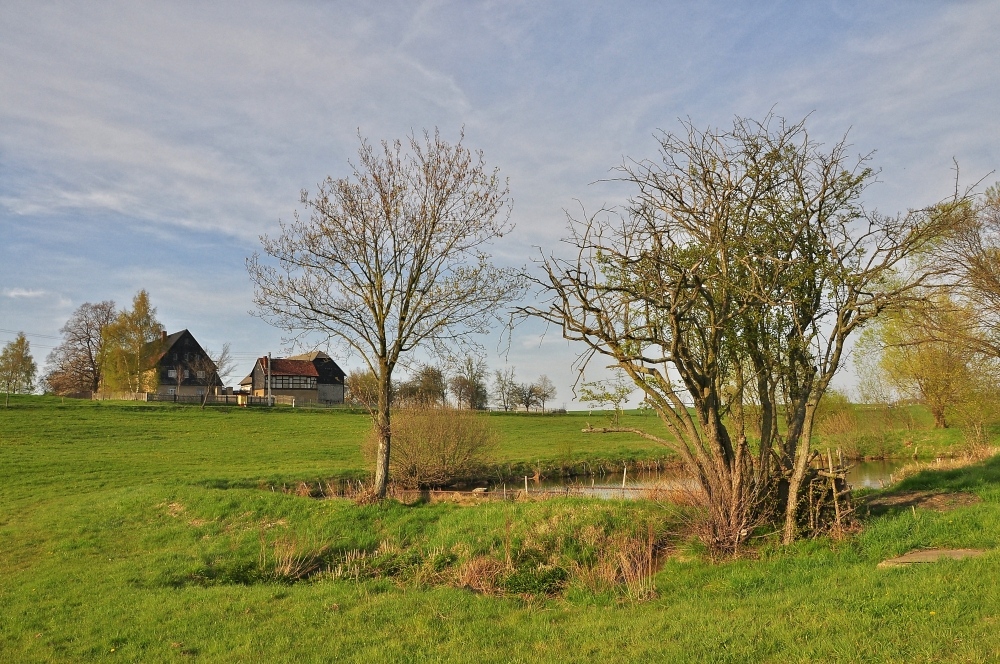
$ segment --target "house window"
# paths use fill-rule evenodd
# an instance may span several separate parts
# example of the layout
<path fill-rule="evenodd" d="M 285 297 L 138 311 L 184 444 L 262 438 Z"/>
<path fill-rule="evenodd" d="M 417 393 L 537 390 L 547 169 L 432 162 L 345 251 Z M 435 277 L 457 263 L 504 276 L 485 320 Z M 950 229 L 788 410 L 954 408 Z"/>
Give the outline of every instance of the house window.
<path fill-rule="evenodd" d="M 175 388 L 168 388 L 168 395 L 175 395 L 176 393 L 176 392 Z"/>
<path fill-rule="evenodd" d="M 197 378 L 202 379 L 204 379 L 206 375 L 206 372 L 204 371 L 197 371 Z"/>
<path fill-rule="evenodd" d="M 298 376 L 272 376 L 272 389 L 299 390 L 312 389 L 316 389 L 318 380 L 314 377 Z"/>
<path fill-rule="evenodd" d="M 190 371 L 186 369 L 183 371 L 183 375 L 185 379 L 186 379 L 190 377 Z"/>
<path fill-rule="evenodd" d="M 168 369 L 167 372 L 167 377 L 170 378 L 176 378 L 178 372 L 174 369 Z"/>
<path fill-rule="evenodd" d="M 205 392 L 204 388 L 198 388 L 197 391 L 197 395 L 199 396 L 203 396 Z"/>
<path fill-rule="evenodd" d="M 189 361 L 189 353 L 184 353 L 184 362 Z"/>

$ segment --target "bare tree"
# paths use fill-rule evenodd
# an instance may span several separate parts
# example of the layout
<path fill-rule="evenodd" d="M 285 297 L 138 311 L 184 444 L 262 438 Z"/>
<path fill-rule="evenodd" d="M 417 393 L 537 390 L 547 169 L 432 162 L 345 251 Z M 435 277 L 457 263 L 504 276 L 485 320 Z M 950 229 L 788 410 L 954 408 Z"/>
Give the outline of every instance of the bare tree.
<path fill-rule="evenodd" d="M 466 355 L 458 365 L 455 373 L 449 381 L 449 385 L 452 394 L 460 407 L 465 406 L 473 410 L 480 410 L 485 408 L 488 400 L 488 396 L 485 379 L 487 369 L 484 361 L 472 355 Z"/>
<path fill-rule="evenodd" d="M 545 375 L 541 375 L 538 380 L 534 383 L 537 398 L 542 411 L 545 411 L 546 402 L 554 398 L 556 394 L 556 388 L 550 379 Z"/>
<path fill-rule="evenodd" d="M 469 342 L 468 334 L 486 332 L 500 309 L 523 292 L 523 281 L 515 270 L 494 268 L 483 248 L 510 230 L 508 187 L 497 171 L 486 168 L 481 153 L 472 153 L 460 143 L 451 146 L 436 133 L 409 137 L 407 151 L 399 140 L 376 148 L 363 139 L 350 178 L 326 179 L 312 198 L 304 191 L 300 200 L 310 211 L 309 219 L 282 223 L 279 237 L 261 237 L 264 251 L 277 261 L 277 266 L 265 264 L 257 253 L 247 261 L 259 314 L 275 325 L 301 334 L 318 333 L 339 341 L 361 356 L 377 378 L 379 390 L 373 421 L 378 441 L 374 488 L 376 498 L 385 497 L 391 446 L 390 410 L 392 375 L 401 359 L 420 345 L 439 350 L 447 344 Z"/>
<path fill-rule="evenodd" d="M 492 397 L 495 403 L 505 411 L 510 411 L 517 405 L 516 398 L 516 392 L 517 384 L 515 376 L 515 368 L 511 367 L 504 370 L 495 370 L 493 384 Z"/>
<path fill-rule="evenodd" d="M 211 390 L 224 386 L 226 379 L 231 376 L 236 366 L 236 360 L 232 357 L 230 343 L 226 342 L 217 353 L 206 347 L 204 356 L 195 357 L 191 363 L 191 370 L 195 372 L 195 379 L 204 384 L 204 391 L 202 395 L 201 409 L 205 408 Z"/>
<path fill-rule="evenodd" d="M 514 385 L 513 392 L 514 404 L 524 407 L 526 412 L 539 404 L 539 399 L 536 385 L 531 383 L 519 383 Z"/>
<path fill-rule="evenodd" d="M 44 380 L 55 394 L 69 394 L 83 392 L 95 392 L 100 389 L 102 376 L 101 368 L 104 354 L 103 332 L 115 319 L 117 314 L 114 301 L 103 301 L 95 304 L 85 303 L 76 310 L 61 329 L 63 340 L 48 356 L 47 363 L 50 368 Z"/>
<path fill-rule="evenodd" d="M 688 121 L 682 133 L 660 136 L 660 161 L 625 162 L 620 177 L 637 191 L 624 210 L 570 220 L 572 258 L 543 257 L 540 285 L 551 295 L 547 305 L 522 309 L 561 327 L 564 337 L 586 344 L 583 364 L 596 353 L 608 357 L 629 376 L 672 434 L 668 440 L 637 429 L 640 435 L 674 449 L 693 472 L 704 493 L 712 527 L 711 546 L 734 552 L 774 508 L 784 511 L 783 539 L 788 543 L 798 535 L 801 492 L 811 457 L 810 437 L 816 407 L 841 362 L 846 339 L 879 312 L 917 297 L 917 288 L 931 277 L 907 261 L 941 235 L 947 220 L 926 210 L 893 217 L 865 212 L 859 197 L 875 176 L 865 157 L 850 161 L 844 139 L 825 150 L 810 139 L 804 125 L 769 116 L 762 122 L 737 118 L 731 130 L 698 130 Z M 756 430 L 761 434 L 753 446 L 747 439 Z"/>

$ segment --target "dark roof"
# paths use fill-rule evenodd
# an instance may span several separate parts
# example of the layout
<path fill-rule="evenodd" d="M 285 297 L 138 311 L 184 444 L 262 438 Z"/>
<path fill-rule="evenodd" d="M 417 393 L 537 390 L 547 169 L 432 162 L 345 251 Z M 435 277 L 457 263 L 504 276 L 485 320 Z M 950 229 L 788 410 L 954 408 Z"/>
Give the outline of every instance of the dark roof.
<path fill-rule="evenodd" d="M 318 377 L 319 374 L 313 362 L 308 360 L 271 358 L 271 375 L 286 375 L 297 376 Z M 268 357 L 263 357 L 258 360 L 261 364 L 262 369 L 267 370 L 268 362 Z"/>
<path fill-rule="evenodd" d="M 162 348 L 163 354 L 166 354 L 181 337 L 188 332 L 187 328 L 178 332 L 168 335 L 163 342 L 163 346 Z"/>
<path fill-rule="evenodd" d="M 296 360 L 304 360 L 314 362 L 318 359 L 325 360 L 331 360 L 330 356 L 321 351 L 315 350 L 314 351 L 307 353 L 291 356 L 285 359 Z"/>
<path fill-rule="evenodd" d="M 186 335 L 190 338 L 199 351 L 207 356 L 204 350 L 187 328 L 175 333 L 163 336 L 149 344 L 159 344 L 157 349 L 158 351 L 156 362 L 158 364 L 170 353 L 175 344 L 179 341 Z"/>

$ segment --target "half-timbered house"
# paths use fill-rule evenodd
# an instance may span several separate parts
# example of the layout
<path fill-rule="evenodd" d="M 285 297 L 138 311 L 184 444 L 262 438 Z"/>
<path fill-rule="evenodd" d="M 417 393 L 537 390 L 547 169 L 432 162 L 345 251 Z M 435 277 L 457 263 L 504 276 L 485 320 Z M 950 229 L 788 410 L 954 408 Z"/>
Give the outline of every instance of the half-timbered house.
<path fill-rule="evenodd" d="M 346 374 L 332 358 L 320 351 L 284 358 L 269 358 L 265 356 L 258 358 L 252 371 L 240 384 L 241 390 L 257 397 L 270 396 L 291 396 L 299 403 L 342 404 L 344 400 L 344 381 Z M 268 391 L 268 380 L 270 380 L 270 391 Z"/>

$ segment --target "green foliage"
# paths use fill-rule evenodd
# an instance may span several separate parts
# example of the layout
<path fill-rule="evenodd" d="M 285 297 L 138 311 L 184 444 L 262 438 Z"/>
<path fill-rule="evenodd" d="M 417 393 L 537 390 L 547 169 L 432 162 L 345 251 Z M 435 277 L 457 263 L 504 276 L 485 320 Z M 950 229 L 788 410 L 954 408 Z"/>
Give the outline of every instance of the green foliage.
<path fill-rule="evenodd" d="M 140 290 L 134 298 L 131 310 L 127 309 L 120 312 L 115 320 L 101 331 L 104 350 L 102 361 L 103 390 L 110 392 L 139 392 L 155 390 L 159 376 L 153 367 L 162 350 L 159 345 L 162 327 L 155 317 L 156 309 L 150 306 L 149 295 L 145 290 Z"/>
<path fill-rule="evenodd" d="M 23 333 L 19 333 L 14 341 L 7 343 L 0 354 L 0 384 L 6 394 L 29 393 L 34 390 L 34 381 L 37 370 L 37 366 L 30 352 L 30 344 Z"/>
<path fill-rule="evenodd" d="M 587 403 L 594 408 L 602 408 L 608 405 L 612 406 L 612 422 L 617 427 L 620 423 L 624 404 L 637 389 L 635 385 L 622 371 L 617 371 L 614 378 L 601 381 L 585 382 L 581 385 L 579 396 L 581 400 Z"/>

